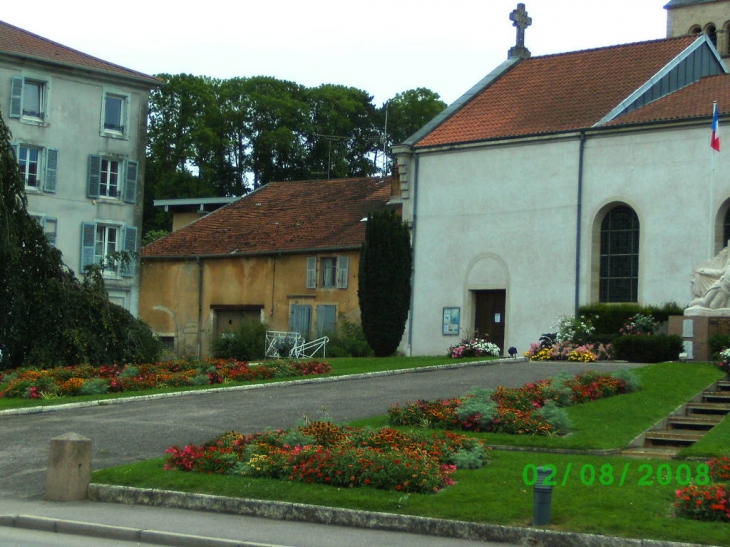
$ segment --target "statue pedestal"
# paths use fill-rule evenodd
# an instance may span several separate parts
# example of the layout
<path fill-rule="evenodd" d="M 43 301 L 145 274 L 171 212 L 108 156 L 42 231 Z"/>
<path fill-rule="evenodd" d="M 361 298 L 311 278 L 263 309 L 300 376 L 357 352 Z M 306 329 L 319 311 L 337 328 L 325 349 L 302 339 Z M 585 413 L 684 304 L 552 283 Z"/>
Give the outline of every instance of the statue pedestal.
<path fill-rule="evenodd" d="M 730 309 L 720 309 L 710 310 L 706 308 L 693 307 L 685 309 L 685 316 L 670 316 L 668 333 L 680 336 L 684 344 L 686 360 L 697 361 L 712 361 L 708 341 L 710 336 L 714 334 L 730 334 Z"/>

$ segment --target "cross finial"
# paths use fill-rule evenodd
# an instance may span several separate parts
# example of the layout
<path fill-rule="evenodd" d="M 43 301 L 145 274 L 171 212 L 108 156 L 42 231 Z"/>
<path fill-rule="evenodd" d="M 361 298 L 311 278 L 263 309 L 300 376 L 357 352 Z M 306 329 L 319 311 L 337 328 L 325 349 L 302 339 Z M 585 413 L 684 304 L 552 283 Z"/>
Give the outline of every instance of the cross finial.
<path fill-rule="evenodd" d="M 516 9 L 511 12 L 510 16 L 510 20 L 513 21 L 513 25 L 517 30 L 516 45 L 509 50 L 508 58 L 514 57 L 527 58 L 531 55 L 529 51 L 524 45 L 525 29 L 532 24 L 532 19 L 529 17 L 525 8 L 525 4 L 519 3 Z"/>

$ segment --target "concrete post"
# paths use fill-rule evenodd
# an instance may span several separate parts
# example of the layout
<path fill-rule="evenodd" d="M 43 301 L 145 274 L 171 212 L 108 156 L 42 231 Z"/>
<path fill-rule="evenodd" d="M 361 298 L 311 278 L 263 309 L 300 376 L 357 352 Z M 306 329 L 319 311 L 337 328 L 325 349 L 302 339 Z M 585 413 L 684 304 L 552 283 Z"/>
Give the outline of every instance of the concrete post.
<path fill-rule="evenodd" d="M 88 498 L 88 486 L 91 480 L 92 441 L 74 432 L 51 439 L 45 499 L 53 501 L 74 501 Z"/>
<path fill-rule="evenodd" d="M 546 485 L 547 479 L 551 472 L 549 468 L 545 467 L 537 467 L 537 480 L 533 488 L 534 507 L 533 508 L 533 525 L 541 525 L 550 524 L 551 518 L 552 486 Z"/>

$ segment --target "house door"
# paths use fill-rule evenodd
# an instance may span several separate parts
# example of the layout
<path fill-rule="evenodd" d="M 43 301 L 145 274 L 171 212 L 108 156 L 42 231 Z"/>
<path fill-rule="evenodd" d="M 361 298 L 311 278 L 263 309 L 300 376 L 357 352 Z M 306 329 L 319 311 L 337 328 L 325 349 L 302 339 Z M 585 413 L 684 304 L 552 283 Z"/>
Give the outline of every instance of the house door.
<path fill-rule="evenodd" d="M 289 332 L 298 332 L 306 341 L 310 337 L 312 306 L 308 305 L 291 304 L 291 309 L 289 327 Z"/>
<path fill-rule="evenodd" d="M 481 336 L 488 335 L 489 341 L 497 345 L 504 354 L 504 347 L 506 294 L 506 290 L 485 290 L 483 291 L 475 291 L 475 330 L 477 336 Z"/>
<path fill-rule="evenodd" d="M 224 332 L 235 332 L 244 321 L 261 321 L 261 311 L 258 309 L 217 309 L 215 312 L 216 319 L 215 328 L 215 334 L 216 338 L 220 337 Z"/>

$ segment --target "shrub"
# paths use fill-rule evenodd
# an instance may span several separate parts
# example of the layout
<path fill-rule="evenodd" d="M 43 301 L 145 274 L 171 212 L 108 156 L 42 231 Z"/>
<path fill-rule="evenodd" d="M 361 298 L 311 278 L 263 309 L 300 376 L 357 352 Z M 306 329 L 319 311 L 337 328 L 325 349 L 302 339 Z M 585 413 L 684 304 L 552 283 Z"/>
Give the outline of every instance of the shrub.
<path fill-rule="evenodd" d="M 110 385 L 108 380 L 100 378 L 93 378 L 85 381 L 81 387 L 79 391 L 79 395 L 97 395 L 106 393 L 109 391 Z"/>
<path fill-rule="evenodd" d="M 640 386 L 640 380 L 638 376 L 632 371 L 626 368 L 622 367 L 611 373 L 611 376 L 621 379 L 625 382 L 625 388 L 627 393 L 631 393 L 637 391 Z"/>
<path fill-rule="evenodd" d="M 547 401 L 543 407 L 537 410 L 537 414 L 543 418 L 552 426 L 552 430 L 557 433 L 563 433 L 567 432 L 571 429 L 572 424 L 565 409 L 557 405 L 555 401 Z"/>
<path fill-rule="evenodd" d="M 602 303 L 588 305 L 579 307 L 579 314 L 590 316 L 595 330 L 593 337 L 595 341 L 604 343 L 611 342 L 618 334 L 620 330 L 629 318 L 637 314 L 650 314 L 660 322 L 667 321 L 670 315 L 683 315 L 683 308 L 674 302 L 668 302 L 658 306 L 644 306 L 637 304 L 626 303 L 622 304 Z"/>
<path fill-rule="evenodd" d="M 501 356 L 501 349 L 496 345 L 483 338 L 478 338 L 473 340 L 463 339 L 457 344 L 450 347 L 447 354 L 449 357 L 456 358 L 472 357 L 491 356 Z"/>
<path fill-rule="evenodd" d="M 361 324 L 348 321 L 342 316 L 340 316 L 339 327 L 337 334 L 328 334 L 329 340 L 326 350 L 329 357 L 370 357 L 374 355 L 373 349 L 368 345 Z"/>
<path fill-rule="evenodd" d="M 265 324 L 258 321 L 250 320 L 242 322 L 235 331 L 222 333 L 222 336 L 211 341 L 211 346 L 213 357 L 220 359 L 234 359 L 243 361 L 247 361 L 263 359 L 265 354 L 266 334 L 267 328 Z"/>
<path fill-rule="evenodd" d="M 719 358 L 719 353 L 727 348 L 730 348 L 730 335 L 714 334 L 709 336 L 708 340 L 709 352 L 711 356 L 715 359 Z"/>
<path fill-rule="evenodd" d="M 668 335 L 661 334 L 657 335 L 620 336 L 615 339 L 613 345 L 616 358 L 632 362 L 649 363 L 653 363 L 678 360 L 679 356 L 684 350 L 681 337 L 674 335 Z"/>

